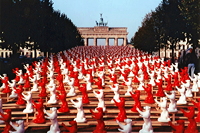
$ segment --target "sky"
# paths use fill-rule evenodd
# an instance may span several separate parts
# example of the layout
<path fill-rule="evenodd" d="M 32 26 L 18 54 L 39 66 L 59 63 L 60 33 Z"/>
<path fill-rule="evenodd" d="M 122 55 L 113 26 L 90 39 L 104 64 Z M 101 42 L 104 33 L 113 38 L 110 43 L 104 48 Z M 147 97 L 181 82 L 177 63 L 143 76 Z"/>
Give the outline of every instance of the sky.
<path fill-rule="evenodd" d="M 141 25 L 141 23 L 143 20 L 146 14 L 152 12 L 150 11 L 155 11 L 155 8 L 160 4 L 162 0 L 52 0 L 54 10 L 58 11 L 58 10 L 62 13 L 66 14 L 69 19 L 73 22 L 75 26 L 80 27 L 92 27 L 96 26 L 96 22 L 94 21 L 99 21 L 100 19 L 100 15 L 102 12 L 102 16 L 104 20 L 104 22 L 108 22 L 107 26 L 110 27 L 127 27 L 128 35 L 128 42 L 133 37 L 135 33 Z"/>

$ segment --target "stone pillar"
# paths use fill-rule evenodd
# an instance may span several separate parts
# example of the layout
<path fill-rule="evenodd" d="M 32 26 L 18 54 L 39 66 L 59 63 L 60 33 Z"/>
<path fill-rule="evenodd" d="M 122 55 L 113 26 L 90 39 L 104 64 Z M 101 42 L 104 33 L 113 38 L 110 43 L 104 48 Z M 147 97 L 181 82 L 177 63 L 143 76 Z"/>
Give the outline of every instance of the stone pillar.
<path fill-rule="evenodd" d="M 118 38 L 115 38 L 114 45 L 114 46 L 118 46 Z"/>
<path fill-rule="evenodd" d="M 95 36 L 94 41 L 94 46 L 97 46 L 97 38 Z"/>
<path fill-rule="evenodd" d="M 109 38 L 106 38 L 106 46 L 109 46 Z"/>
<path fill-rule="evenodd" d="M 123 40 L 123 46 L 126 46 L 127 44 L 127 40 L 126 36 Z"/>
<path fill-rule="evenodd" d="M 84 41 L 84 46 L 88 46 L 88 38 L 85 38 Z"/>

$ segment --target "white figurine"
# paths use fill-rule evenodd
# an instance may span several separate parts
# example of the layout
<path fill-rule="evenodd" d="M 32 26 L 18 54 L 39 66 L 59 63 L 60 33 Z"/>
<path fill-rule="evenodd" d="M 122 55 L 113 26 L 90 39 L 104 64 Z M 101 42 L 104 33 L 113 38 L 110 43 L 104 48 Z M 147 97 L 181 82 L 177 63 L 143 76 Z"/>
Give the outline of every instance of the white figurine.
<path fill-rule="evenodd" d="M 64 77 L 63 83 L 68 83 L 69 82 L 69 78 L 68 74 L 69 72 L 68 68 L 66 68 L 62 70 L 62 75 L 63 73 Z"/>
<path fill-rule="evenodd" d="M 53 104 L 57 103 L 56 90 L 56 86 L 54 83 L 53 86 L 49 86 L 48 89 L 50 92 L 50 98 L 47 103 L 49 104 Z"/>
<path fill-rule="evenodd" d="M 175 93 L 177 92 L 173 91 L 169 91 L 171 92 L 171 95 L 169 95 L 165 92 L 164 92 L 166 96 L 170 99 L 170 103 L 168 108 L 168 112 L 175 112 L 179 111 L 177 110 L 175 98 L 176 98 Z"/>
<path fill-rule="evenodd" d="M 150 84 L 153 86 L 157 85 L 155 83 L 155 79 L 154 78 L 155 72 L 153 70 L 151 73 L 148 71 L 147 71 L 150 77 L 149 85 Z"/>
<path fill-rule="evenodd" d="M 144 74 L 140 75 L 140 77 L 138 77 L 136 76 L 138 80 L 140 83 L 137 89 L 138 90 L 144 90 L 143 85 L 144 87 L 144 75 L 142 75 Z"/>
<path fill-rule="evenodd" d="M 24 121 L 22 120 L 18 120 L 17 122 L 16 120 L 16 124 L 19 126 L 14 125 L 10 120 L 10 125 L 17 131 L 9 131 L 9 133 L 24 133 L 25 132 L 24 125 Z"/>
<path fill-rule="evenodd" d="M 91 76 L 90 78 L 91 75 L 89 74 L 88 73 L 85 77 L 84 75 L 84 79 L 86 80 L 86 86 L 87 90 L 92 90 L 92 83 L 90 81 Z"/>
<path fill-rule="evenodd" d="M 198 74 L 198 80 L 197 83 L 199 89 L 200 87 L 200 71 Z"/>
<path fill-rule="evenodd" d="M 119 131 L 123 133 L 131 133 L 132 130 L 132 120 L 131 119 L 126 119 L 124 121 L 126 123 L 126 125 L 121 124 L 118 120 L 115 121 L 118 123 L 118 125 L 120 126 L 120 128 L 118 128 Z M 121 129 L 120 128 L 121 128 Z"/>
<path fill-rule="evenodd" d="M 125 96 L 131 96 L 130 92 L 134 91 L 133 90 L 132 83 L 132 78 L 128 78 L 128 81 L 125 81 L 124 79 L 124 81 L 128 88 L 126 94 L 125 92 Z"/>
<path fill-rule="evenodd" d="M 71 82 L 69 78 L 68 84 L 70 88 L 69 93 L 68 91 L 67 96 L 75 96 L 76 95 L 75 90 L 74 83 L 75 79 L 73 78 L 71 78 Z"/>
<path fill-rule="evenodd" d="M 31 82 L 33 83 L 33 87 L 32 87 L 31 91 L 38 91 L 39 89 L 38 88 L 37 79 L 36 75 L 33 75 L 33 78 L 29 77 Z"/>
<path fill-rule="evenodd" d="M 98 102 L 98 107 L 97 108 L 101 107 L 103 110 L 104 113 L 106 110 L 106 108 L 104 98 L 104 94 L 103 89 L 99 89 L 99 92 L 98 90 L 99 93 L 96 93 L 94 89 L 93 92 L 96 98 L 98 98 L 99 104 Z M 96 108 L 95 109 L 96 111 Z"/>
<path fill-rule="evenodd" d="M 20 78 L 18 82 L 18 84 L 24 84 L 25 82 L 23 78 L 23 74 L 22 70 L 18 70 L 20 71 L 16 72 L 17 76 L 21 77 Z"/>
<path fill-rule="evenodd" d="M 150 111 L 151 107 L 147 106 L 144 107 L 145 111 L 144 112 L 140 111 L 138 108 L 136 108 L 139 113 L 142 118 L 143 116 L 144 123 L 141 130 L 140 129 L 139 133 L 153 133 L 152 123 L 150 117 Z"/>
<path fill-rule="evenodd" d="M 51 86 L 55 85 L 55 81 L 54 78 L 50 78 L 49 81 L 50 82 L 46 85 L 47 89 L 49 87 L 53 87 Z"/>
<path fill-rule="evenodd" d="M 162 111 L 160 117 L 158 119 L 159 122 L 169 122 L 170 120 L 169 116 L 169 112 L 167 110 L 167 98 L 166 97 L 162 97 L 162 102 L 159 102 L 155 99 L 156 102 L 161 109 Z"/>
<path fill-rule="evenodd" d="M 193 78 L 189 76 L 191 81 L 193 82 L 192 88 L 192 92 L 199 92 L 197 81 L 198 81 L 198 77 L 195 73 L 194 76 L 194 78 Z"/>
<path fill-rule="evenodd" d="M 111 89 L 114 93 L 113 100 L 112 98 L 111 103 L 114 103 L 114 99 L 113 101 L 114 98 L 117 102 L 120 102 L 119 97 L 120 99 L 119 88 L 119 84 L 115 84 L 112 86 L 110 86 Z"/>
<path fill-rule="evenodd" d="M 23 113 L 33 113 L 34 109 L 33 110 L 32 97 L 32 92 L 31 91 L 27 92 L 27 95 L 26 95 L 23 93 L 22 92 L 23 98 L 26 102 L 26 107 L 23 111 Z"/>
<path fill-rule="evenodd" d="M 50 130 L 46 133 L 60 133 L 59 125 L 57 119 L 57 108 L 53 107 L 49 109 L 53 112 L 49 113 L 45 110 L 44 111 L 45 114 L 47 114 L 47 116 L 45 116 L 45 118 L 50 119 L 51 123 Z"/>
<path fill-rule="evenodd" d="M 188 97 L 193 97 L 192 91 L 190 87 L 190 80 L 186 80 L 186 83 L 180 82 L 185 86 L 186 90 L 185 96 Z"/>
<path fill-rule="evenodd" d="M 3 74 L 3 76 L 0 75 L 0 79 L 5 80 L 5 79 L 7 76 L 7 74 Z M 4 82 L 3 82 L 1 87 L 0 88 L 2 89 L 6 88 L 6 86 Z"/>
<path fill-rule="evenodd" d="M 36 67 L 33 71 L 36 76 L 37 81 L 40 80 L 40 70 L 39 69 L 41 68 Z"/>
<path fill-rule="evenodd" d="M 177 100 L 177 104 L 187 104 L 187 102 L 185 94 L 185 86 L 183 85 L 181 85 L 181 89 L 176 86 L 177 90 L 179 91 L 181 96 L 180 95 L 178 102 Z"/>
<path fill-rule="evenodd" d="M 162 79 L 161 69 L 156 69 L 158 70 L 154 70 L 157 75 L 156 82 L 160 82 L 160 79 Z"/>
<path fill-rule="evenodd" d="M 16 80 L 11 80 L 12 82 L 11 84 L 8 80 L 9 86 L 10 88 L 11 86 L 11 91 L 12 89 L 10 96 L 8 97 L 13 98 L 15 98 L 19 96 L 17 95 L 19 94 L 15 93 L 16 85 Z"/>
<path fill-rule="evenodd" d="M 71 102 L 75 105 L 71 105 L 76 108 L 77 108 L 77 112 L 78 110 L 76 118 L 74 119 L 76 122 L 80 122 L 81 123 L 86 122 L 86 119 L 83 108 L 82 98 L 78 97 L 80 98 L 77 98 L 77 101 L 79 102 L 74 102 L 71 98 Z"/>
<path fill-rule="evenodd" d="M 106 72 L 102 71 L 99 71 L 97 74 L 100 78 L 102 81 L 102 86 L 106 85 L 105 84 L 104 73 Z"/>

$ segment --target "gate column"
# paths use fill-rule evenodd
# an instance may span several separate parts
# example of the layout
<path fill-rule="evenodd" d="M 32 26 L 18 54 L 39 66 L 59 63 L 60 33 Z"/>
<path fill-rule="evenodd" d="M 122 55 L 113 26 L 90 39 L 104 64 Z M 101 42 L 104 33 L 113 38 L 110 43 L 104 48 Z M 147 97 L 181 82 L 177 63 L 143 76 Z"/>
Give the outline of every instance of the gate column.
<path fill-rule="evenodd" d="M 106 38 L 106 46 L 109 46 L 109 38 Z"/>
<path fill-rule="evenodd" d="M 95 36 L 94 41 L 94 46 L 97 46 L 97 38 Z"/>
<path fill-rule="evenodd" d="M 118 46 L 118 38 L 115 38 L 115 42 L 114 45 L 117 46 Z"/>
<path fill-rule="evenodd" d="M 85 46 L 88 46 L 88 38 L 85 38 L 84 40 L 85 42 L 84 41 Z"/>

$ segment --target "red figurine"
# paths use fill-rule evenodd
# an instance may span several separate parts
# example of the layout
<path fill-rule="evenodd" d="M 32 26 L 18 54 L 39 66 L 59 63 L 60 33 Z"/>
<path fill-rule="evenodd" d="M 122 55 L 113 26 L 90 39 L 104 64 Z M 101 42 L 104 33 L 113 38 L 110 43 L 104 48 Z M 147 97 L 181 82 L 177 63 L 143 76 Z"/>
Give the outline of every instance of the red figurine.
<path fill-rule="evenodd" d="M 123 97 L 118 98 L 120 99 L 120 102 L 117 102 L 114 98 L 113 101 L 114 101 L 116 106 L 118 107 L 119 111 L 118 115 L 116 119 L 120 122 L 124 122 L 124 119 L 127 119 L 125 108 L 124 105 L 125 107 L 125 98 Z"/>
<path fill-rule="evenodd" d="M 64 133 L 77 133 L 77 128 L 78 130 L 77 126 L 77 122 L 75 121 L 71 121 L 68 123 L 72 126 L 68 127 L 67 127 L 63 122 L 62 125 L 65 129 L 69 131 L 70 132 L 61 132 Z"/>
<path fill-rule="evenodd" d="M 172 75 L 174 79 L 173 87 L 174 85 L 174 87 L 177 86 L 177 87 L 180 86 L 179 79 L 179 73 L 178 72 L 174 72 L 174 74 Z"/>
<path fill-rule="evenodd" d="M 11 70 L 14 71 L 12 72 L 16 75 L 15 79 L 17 83 L 20 79 L 20 78 L 17 74 L 17 73 L 19 70 L 19 68 L 15 68 Z"/>
<path fill-rule="evenodd" d="M 102 82 L 101 78 L 99 77 L 98 76 L 98 81 L 96 81 L 94 80 L 96 86 L 97 84 L 98 88 L 99 89 L 103 89 Z"/>
<path fill-rule="evenodd" d="M 184 116 L 188 118 L 189 123 L 186 129 L 185 128 L 185 133 L 198 133 L 197 125 L 195 119 L 194 121 L 195 109 L 193 106 L 189 106 L 188 109 L 189 110 L 191 111 L 187 112 L 186 113 L 183 109 L 179 109 L 182 111 L 184 115 Z"/>
<path fill-rule="evenodd" d="M 38 124 L 42 123 L 45 123 L 46 121 L 44 116 L 44 112 L 43 109 L 44 111 L 43 99 L 39 98 L 41 99 L 38 99 L 38 103 L 35 103 L 33 100 L 32 102 L 34 106 L 34 108 L 35 108 L 37 112 L 36 113 L 36 118 L 32 121 L 35 123 L 40 123 Z"/>
<path fill-rule="evenodd" d="M 8 79 L 7 74 L 2 74 L 5 76 L 1 77 L 3 76 L 0 76 L 0 80 L 2 81 L 2 86 L 0 87 L 4 90 L 1 91 L 4 93 L 10 93 L 12 91 L 9 86 L 8 84 L 9 78 Z"/>
<path fill-rule="evenodd" d="M 169 73 L 167 78 L 164 79 L 167 81 L 167 85 L 165 89 L 167 91 L 172 91 L 172 86 L 171 79 L 171 75 Z"/>
<path fill-rule="evenodd" d="M 191 101 L 194 105 L 195 106 L 197 107 L 198 111 L 197 117 L 195 118 L 196 122 L 200 122 L 200 98 L 196 98 L 198 99 L 198 102 Z"/>
<path fill-rule="evenodd" d="M 131 92 L 130 93 L 132 97 L 135 102 L 135 103 L 131 109 L 132 112 L 139 112 L 135 109 L 138 108 L 140 110 L 142 110 L 140 99 L 140 90 L 136 90 L 134 94 Z"/>
<path fill-rule="evenodd" d="M 47 96 L 46 89 L 47 77 L 43 77 L 42 81 L 40 82 L 38 82 L 38 84 L 41 88 L 41 90 L 38 96 L 41 97 L 46 97 Z"/>
<path fill-rule="evenodd" d="M 66 91 L 62 90 L 61 92 L 60 90 L 60 94 L 57 94 L 59 100 L 61 100 L 61 107 L 57 110 L 60 112 L 69 112 L 70 111 L 68 105 L 67 101 L 66 100 Z"/>
<path fill-rule="evenodd" d="M 157 82 L 155 81 L 156 84 L 158 88 L 158 90 L 156 94 L 156 96 L 161 97 L 165 97 L 165 95 L 162 87 L 163 83 L 162 79 L 159 79 L 159 82 Z"/>
<path fill-rule="evenodd" d="M 15 89 L 15 93 L 19 94 L 18 95 L 18 99 L 16 103 L 18 105 L 24 105 L 26 103 L 24 99 L 23 98 L 22 91 L 23 93 L 23 87 L 24 86 L 20 85 L 19 84 L 18 89 Z"/>
<path fill-rule="evenodd" d="M 173 131 L 171 132 L 176 133 L 185 133 L 184 120 L 177 120 L 177 124 L 175 125 L 171 123 L 173 122 L 169 121 L 168 124 L 172 127 Z"/>
<path fill-rule="evenodd" d="M 147 103 L 154 104 L 155 102 L 154 97 L 153 99 L 152 89 L 152 85 L 150 84 L 148 84 L 148 87 L 144 87 L 143 85 L 143 87 L 147 94 L 147 96 L 144 102 Z"/>
<path fill-rule="evenodd" d="M 11 122 L 11 110 L 9 109 L 7 109 L 3 112 L 6 112 L 6 114 L 0 112 L 0 114 L 2 118 L 0 118 L 0 120 L 3 120 L 6 126 L 5 127 L 3 132 L 1 133 L 9 133 L 9 132 L 11 129 L 10 120 Z"/>
<path fill-rule="evenodd" d="M 82 102 L 86 104 L 89 104 L 89 100 L 87 91 L 86 84 L 82 84 L 82 87 L 79 87 L 79 89 L 82 93 Z"/>
<path fill-rule="evenodd" d="M 24 75 L 25 85 L 24 83 L 24 88 L 30 88 L 31 86 L 29 79 L 29 77 L 28 73 L 25 73 Z"/>
<path fill-rule="evenodd" d="M 103 120 L 103 108 L 99 107 L 95 109 L 99 112 L 98 113 L 94 113 L 90 108 L 90 112 L 91 112 L 93 116 L 91 116 L 97 120 L 97 122 L 96 129 L 92 132 L 95 133 L 107 133 L 105 129 L 105 124 Z"/>

